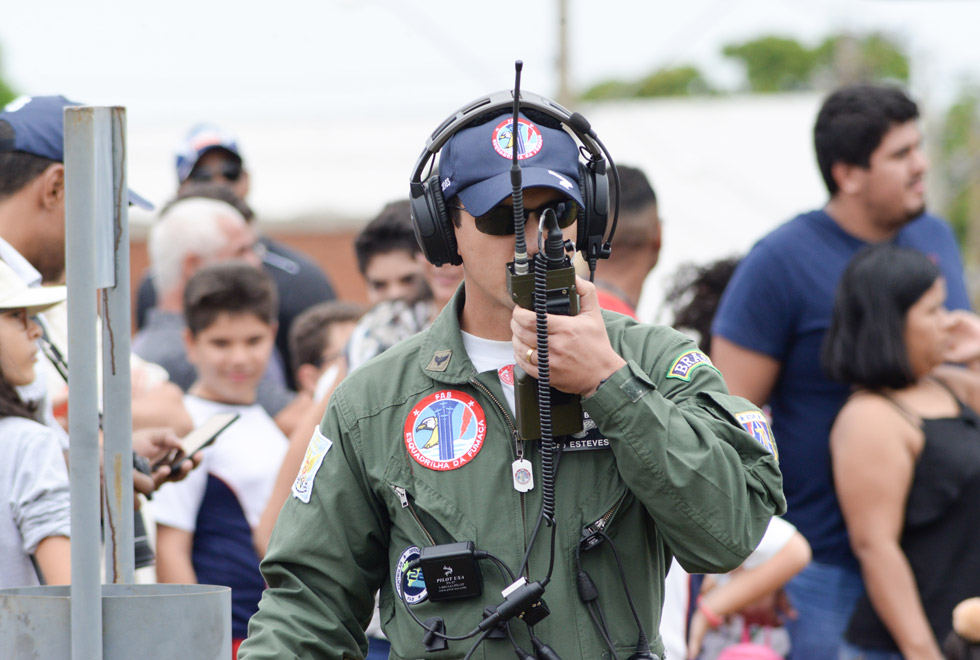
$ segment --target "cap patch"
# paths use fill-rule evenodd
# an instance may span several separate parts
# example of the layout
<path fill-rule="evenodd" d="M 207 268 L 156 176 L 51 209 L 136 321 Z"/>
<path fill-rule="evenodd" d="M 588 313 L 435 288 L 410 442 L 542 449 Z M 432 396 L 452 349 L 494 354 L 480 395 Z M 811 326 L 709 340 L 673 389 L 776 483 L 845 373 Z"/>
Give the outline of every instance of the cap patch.
<path fill-rule="evenodd" d="M 667 378 L 673 378 L 686 381 L 690 381 L 692 372 L 699 367 L 704 366 L 714 367 L 707 355 L 698 350 L 691 350 L 683 353 L 672 363 L 666 375 Z"/>
<path fill-rule="evenodd" d="M 292 496 L 305 503 L 309 503 L 316 474 L 321 466 L 323 459 L 332 446 L 332 442 L 321 433 L 320 428 L 316 427 L 303 459 L 300 471 L 292 487 Z"/>
<path fill-rule="evenodd" d="M 458 469 L 474 458 L 480 452 L 486 433 L 486 421 L 483 409 L 471 395 L 455 390 L 443 390 L 427 396 L 414 406 L 404 424 L 404 437 L 408 452 L 416 462 L 426 468 L 441 471 Z"/>
<path fill-rule="evenodd" d="M 518 118 L 518 160 L 523 160 L 532 157 L 538 153 L 543 146 L 543 135 L 536 125 L 524 118 Z M 507 159 L 513 159 L 514 134 L 512 128 L 514 118 L 510 117 L 500 122 L 492 132 L 492 143 L 495 150 L 499 155 Z"/>
<path fill-rule="evenodd" d="M 778 451 L 769 425 L 764 413 L 756 410 L 734 413 L 737 420 L 769 453 L 774 455 L 778 459 Z"/>

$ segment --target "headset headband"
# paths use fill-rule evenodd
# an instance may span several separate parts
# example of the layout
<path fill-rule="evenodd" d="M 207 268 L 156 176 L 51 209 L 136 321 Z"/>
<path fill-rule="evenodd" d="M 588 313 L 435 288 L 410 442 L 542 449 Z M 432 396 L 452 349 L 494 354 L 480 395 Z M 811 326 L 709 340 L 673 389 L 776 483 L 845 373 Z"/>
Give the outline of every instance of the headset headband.
<path fill-rule="evenodd" d="M 454 134 L 485 116 L 512 110 L 514 97 L 512 90 L 503 90 L 480 98 L 460 108 L 440 124 L 427 139 L 425 148 L 416 163 L 410 183 L 412 196 L 416 197 L 422 195 L 423 173 L 428 163 Z M 568 127 L 590 153 L 593 164 L 604 160 L 603 150 L 587 120 L 578 113 L 571 113 L 559 104 L 535 93 L 520 90 L 520 109 L 529 109 L 546 115 L 557 121 L 564 127 Z"/>

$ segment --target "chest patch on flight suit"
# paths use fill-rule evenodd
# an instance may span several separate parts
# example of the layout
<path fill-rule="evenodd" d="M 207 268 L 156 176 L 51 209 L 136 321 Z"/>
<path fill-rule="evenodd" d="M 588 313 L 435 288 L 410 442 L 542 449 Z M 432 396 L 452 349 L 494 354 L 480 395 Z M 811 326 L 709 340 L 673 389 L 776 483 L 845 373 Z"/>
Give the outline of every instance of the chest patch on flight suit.
<path fill-rule="evenodd" d="M 596 424 L 590 417 L 587 412 L 583 412 L 583 431 L 570 436 L 566 436 L 561 443 L 563 452 L 589 451 L 610 449 L 610 441 L 601 433 Z"/>
<path fill-rule="evenodd" d="M 772 433 L 764 413 L 760 411 L 747 411 L 734 414 L 737 420 L 767 451 L 778 459 L 778 453 Z"/>
<path fill-rule="evenodd" d="M 673 378 L 685 381 L 690 381 L 693 371 L 702 366 L 707 366 L 715 368 L 706 354 L 697 350 L 691 350 L 683 353 L 675 359 L 668 370 L 666 376 L 668 378 Z"/>
<path fill-rule="evenodd" d="M 420 401 L 414 406 L 404 424 L 404 438 L 408 452 L 416 462 L 426 468 L 442 471 L 458 469 L 470 461 L 479 453 L 486 435 L 486 420 L 484 410 L 471 395 L 455 390 L 445 390 L 431 394 Z"/>
<path fill-rule="evenodd" d="M 320 428 L 316 427 L 302 462 L 300 471 L 291 489 L 294 497 L 305 503 L 309 503 L 314 483 L 314 478 L 322 463 L 323 459 L 332 446 L 332 442 L 321 433 Z"/>
<path fill-rule="evenodd" d="M 421 568 L 417 567 L 406 571 L 407 564 L 420 557 L 420 549 L 416 546 L 410 546 L 403 551 L 398 560 L 394 574 L 394 586 L 399 597 L 409 604 L 414 605 L 427 599 L 427 590 Z"/>

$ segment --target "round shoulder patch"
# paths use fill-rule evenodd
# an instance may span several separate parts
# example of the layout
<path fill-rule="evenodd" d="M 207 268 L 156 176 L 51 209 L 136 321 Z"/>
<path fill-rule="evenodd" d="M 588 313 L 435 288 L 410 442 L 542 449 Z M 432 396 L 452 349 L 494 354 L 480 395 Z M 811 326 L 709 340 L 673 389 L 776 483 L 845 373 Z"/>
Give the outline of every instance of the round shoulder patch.
<path fill-rule="evenodd" d="M 412 458 L 421 465 L 430 469 L 442 471 L 460 468 L 474 458 L 480 452 L 486 433 L 486 419 L 483 409 L 471 395 L 455 390 L 443 390 L 427 396 L 414 406 L 404 424 L 404 436 L 407 449 Z"/>
<path fill-rule="evenodd" d="M 524 118 L 518 118 L 518 160 L 523 160 L 537 154 L 543 146 L 543 135 L 535 124 Z M 508 159 L 513 159 L 514 133 L 512 129 L 513 117 L 508 117 L 500 122 L 495 128 L 492 134 L 492 143 L 495 150 L 499 155 Z"/>
<path fill-rule="evenodd" d="M 420 549 L 416 546 L 410 546 L 403 551 L 398 560 L 394 574 L 394 586 L 399 597 L 409 604 L 414 605 L 427 599 L 427 590 L 422 572 L 419 567 L 406 570 L 407 565 L 412 561 L 420 557 Z"/>

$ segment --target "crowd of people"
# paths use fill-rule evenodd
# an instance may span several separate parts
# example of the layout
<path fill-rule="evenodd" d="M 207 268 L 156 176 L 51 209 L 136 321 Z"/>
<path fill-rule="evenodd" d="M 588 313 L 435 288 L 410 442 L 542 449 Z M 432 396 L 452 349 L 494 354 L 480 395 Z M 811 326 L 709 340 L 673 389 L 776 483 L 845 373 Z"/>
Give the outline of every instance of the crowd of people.
<path fill-rule="evenodd" d="M 155 542 L 155 581 L 231 586 L 233 653 L 243 660 L 283 657 L 376 658 L 457 657 L 556 657 L 870 659 L 965 657 L 980 644 L 954 608 L 980 594 L 977 516 L 980 492 L 980 317 L 972 313 L 958 247 L 947 222 L 926 212 L 918 107 L 900 88 L 864 83 L 831 92 L 817 115 L 813 142 L 830 201 L 765 235 L 745 256 L 683 268 L 666 297 L 676 329 L 637 321 L 636 306 L 663 243 L 655 191 L 641 169 L 611 163 L 581 122 L 529 97 L 515 125 L 511 103 L 466 106 L 431 136 L 430 174 L 413 180 L 409 198 L 385 204 L 354 241 L 368 304 L 339 300 L 322 265 L 258 231 L 249 202 L 250 174 L 237 139 L 213 124 L 193 127 L 176 154 L 177 189 L 155 218 L 148 237 L 149 268 L 136 291 L 133 349 L 133 447 L 142 471 L 133 479 Z M 0 588 L 71 581 L 65 381 L 50 361 L 66 352 L 64 190 L 62 96 L 18 100 L 0 114 L 0 453 L 0 488 L 10 513 L 0 516 Z M 522 236 L 534 271 L 547 267 L 573 270 L 576 315 L 538 314 L 513 303 Z M 544 381 L 572 402 L 577 432 L 552 437 L 544 418 L 532 437 L 520 423 L 524 374 Z M 212 444 L 181 463 L 179 438 L 221 412 L 238 415 Z M 619 226 L 608 257 L 587 281 L 594 252 L 570 259 L 617 209 Z M 524 223 L 514 211 L 514 164 L 521 163 Z"/>

